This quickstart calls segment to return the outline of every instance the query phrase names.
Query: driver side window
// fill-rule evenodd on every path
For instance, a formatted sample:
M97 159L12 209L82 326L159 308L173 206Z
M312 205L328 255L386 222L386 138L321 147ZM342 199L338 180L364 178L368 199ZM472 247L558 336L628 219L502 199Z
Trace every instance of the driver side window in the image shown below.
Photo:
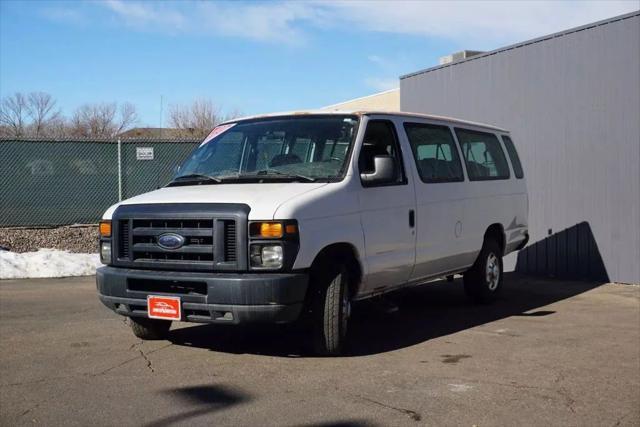
M382 185L398 185L406 183L397 136L394 125L391 121L385 120L370 120L368 123L358 161L359 173L373 173L375 169L374 164L374 158L377 156L391 156L394 160L396 167L396 176L392 181Z

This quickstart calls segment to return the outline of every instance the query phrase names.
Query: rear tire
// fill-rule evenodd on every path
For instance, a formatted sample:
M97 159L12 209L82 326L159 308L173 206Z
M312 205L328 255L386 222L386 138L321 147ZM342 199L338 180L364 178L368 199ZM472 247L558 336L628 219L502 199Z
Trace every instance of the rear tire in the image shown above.
M348 321L350 313L349 279L347 268L342 265L326 268L327 273L323 274L317 283L313 304L313 331L314 349L317 354L324 355L339 355L344 350Z
M133 333L137 337L144 340L161 340L166 338L172 322L167 320L153 319L138 317L130 317L129 319Z
M484 242L483 247L475 263L464 275L464 288L467 295L471 300L477 303L489 303L495 300L502 288L503 278L503 270L502 253L498 244L493 239L489 239Z

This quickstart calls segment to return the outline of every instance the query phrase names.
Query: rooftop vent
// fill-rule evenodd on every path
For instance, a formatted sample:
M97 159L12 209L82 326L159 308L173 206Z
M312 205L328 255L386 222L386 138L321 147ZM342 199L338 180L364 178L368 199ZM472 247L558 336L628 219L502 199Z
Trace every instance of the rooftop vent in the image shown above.
M482 51L464 50L463 51L457 52L446 56L440 57L439 62L440 65L443 65L462 60L481 54L486 52Z

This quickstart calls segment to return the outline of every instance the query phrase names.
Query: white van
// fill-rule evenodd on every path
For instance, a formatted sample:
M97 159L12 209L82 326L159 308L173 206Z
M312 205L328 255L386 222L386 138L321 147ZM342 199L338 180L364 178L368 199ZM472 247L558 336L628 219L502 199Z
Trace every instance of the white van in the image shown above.
M100 254L105 266L97 270L97 286L100 300L111 309L130 318L134 334L143 339L166 338L172 320L218 323L268 322L285 323L309 318L317 352L336 355L343 348L352 302L463 272L466 293L475 301L488 302L501 290L503 256L524 246L528 240L526 184L515 147L506 129L454 119L409 113L360 112L304 112L237 119L218 126L182 166L175 179L161 189L126 200L108 209L101 223Z

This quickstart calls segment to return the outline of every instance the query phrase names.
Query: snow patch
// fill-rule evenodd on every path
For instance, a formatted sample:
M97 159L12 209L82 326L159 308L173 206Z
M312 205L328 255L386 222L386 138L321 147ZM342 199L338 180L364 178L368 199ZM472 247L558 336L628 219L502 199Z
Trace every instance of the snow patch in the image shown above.
M101 264L98 254L70 253L71 252L52 249L41 249L36 252L17 253L8 251L0 251L0 279L39 278L46 278L94 275L96 270Z

